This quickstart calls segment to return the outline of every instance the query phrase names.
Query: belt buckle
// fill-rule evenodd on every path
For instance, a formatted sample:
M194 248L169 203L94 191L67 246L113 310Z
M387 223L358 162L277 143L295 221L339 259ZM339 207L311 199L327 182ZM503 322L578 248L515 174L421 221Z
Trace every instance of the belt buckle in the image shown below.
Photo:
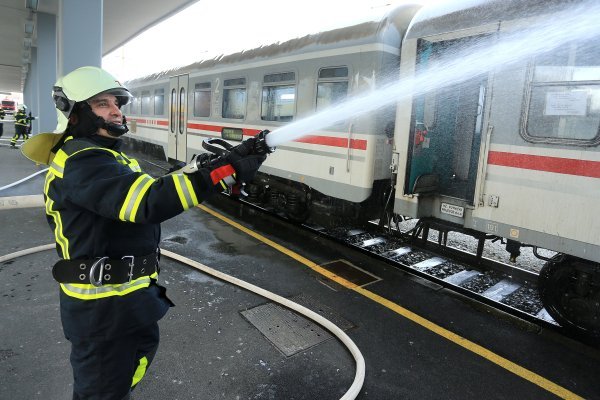
M135 257L133 256L123 256L122 259L126 261L129 260L128 267L129 265L129 270L128 275L129 279L127 283L131 283L133 276L133 272Z
M89 275L89 279L90 283L91 284L96 287L99 287L103 285L102 278L103 278L105 262L108 258L109 257L105 256L100 258L94 262L90 269ZM99 278L97 281L94 276L95 272L95 271L98 266L100 267Z

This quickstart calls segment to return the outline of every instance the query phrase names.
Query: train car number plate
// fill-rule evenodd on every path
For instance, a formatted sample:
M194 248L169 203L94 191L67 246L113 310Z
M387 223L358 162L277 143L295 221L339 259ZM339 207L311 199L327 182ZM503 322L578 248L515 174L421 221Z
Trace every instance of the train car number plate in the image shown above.
M454 205L442 202L440 211L445 214L446 214L458 217L463 217L464 213L464 207Z

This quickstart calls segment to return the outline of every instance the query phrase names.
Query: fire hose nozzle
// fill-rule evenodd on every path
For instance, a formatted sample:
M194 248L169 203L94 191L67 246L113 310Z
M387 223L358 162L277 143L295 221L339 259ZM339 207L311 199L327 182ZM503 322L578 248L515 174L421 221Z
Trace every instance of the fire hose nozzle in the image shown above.
M255 137L254 153L261 155L266 155L274 152L276 148L268 145L267 140L267 135L271 132L268 130L261 130Z

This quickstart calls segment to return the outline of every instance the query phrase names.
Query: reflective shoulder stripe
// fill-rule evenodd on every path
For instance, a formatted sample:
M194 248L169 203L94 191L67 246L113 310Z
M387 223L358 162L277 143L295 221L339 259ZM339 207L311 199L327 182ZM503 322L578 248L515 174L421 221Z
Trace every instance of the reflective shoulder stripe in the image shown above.
M139 176L130 187L119 213L119 219L126 221L135 222L135 218L140 205L151 184L155 182L155 179L145 173L144 175Z
M132 292L149 286L151 282L151 279L157 279L158 275L156 272L149 276L143 276L129 283L119 284L108 284L97 287L90 284L61 283L60 285L65 294L83 300L92 300L114 296L123 296Z
M141 172L141 168L137 160L129 157L123 153L121 153L121 154L127 162L128 166L135 172Z
M50 170L59 178L63 178L64 170L67 159L72 156L87 150L100 150L105 151L113 155L118 162L123 165L129 165L134 172L140 172L141 170L136 160L134 167L131 167L129 159L125 158L118 152L107 148L95 146L83 141L78 141L72 140L74 137L68 137L63 146L57 153L50 166Z
M64 169L66 161L69 155L61 149L56 153L56 155L51 163L49 170L55 177L63 178Z
M129 159L129 167L135 172L141 172L141 168L139 165L138 161L134 159Z
M191 182L189 178L184 174L172 174L171 176L173 179L175 187L181 203L184 210L186 210L200 203L199 202L196 195Z

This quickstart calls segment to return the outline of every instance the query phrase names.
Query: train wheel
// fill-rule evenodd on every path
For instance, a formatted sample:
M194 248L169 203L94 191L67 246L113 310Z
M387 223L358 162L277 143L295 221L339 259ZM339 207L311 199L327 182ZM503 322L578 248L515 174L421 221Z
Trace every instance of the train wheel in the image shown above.
M600 339L600 264L587 261L572 257L560 257L547 262L541 271L539 277L539 289L542 301L548 313L564 328L574 334L594 339Z

